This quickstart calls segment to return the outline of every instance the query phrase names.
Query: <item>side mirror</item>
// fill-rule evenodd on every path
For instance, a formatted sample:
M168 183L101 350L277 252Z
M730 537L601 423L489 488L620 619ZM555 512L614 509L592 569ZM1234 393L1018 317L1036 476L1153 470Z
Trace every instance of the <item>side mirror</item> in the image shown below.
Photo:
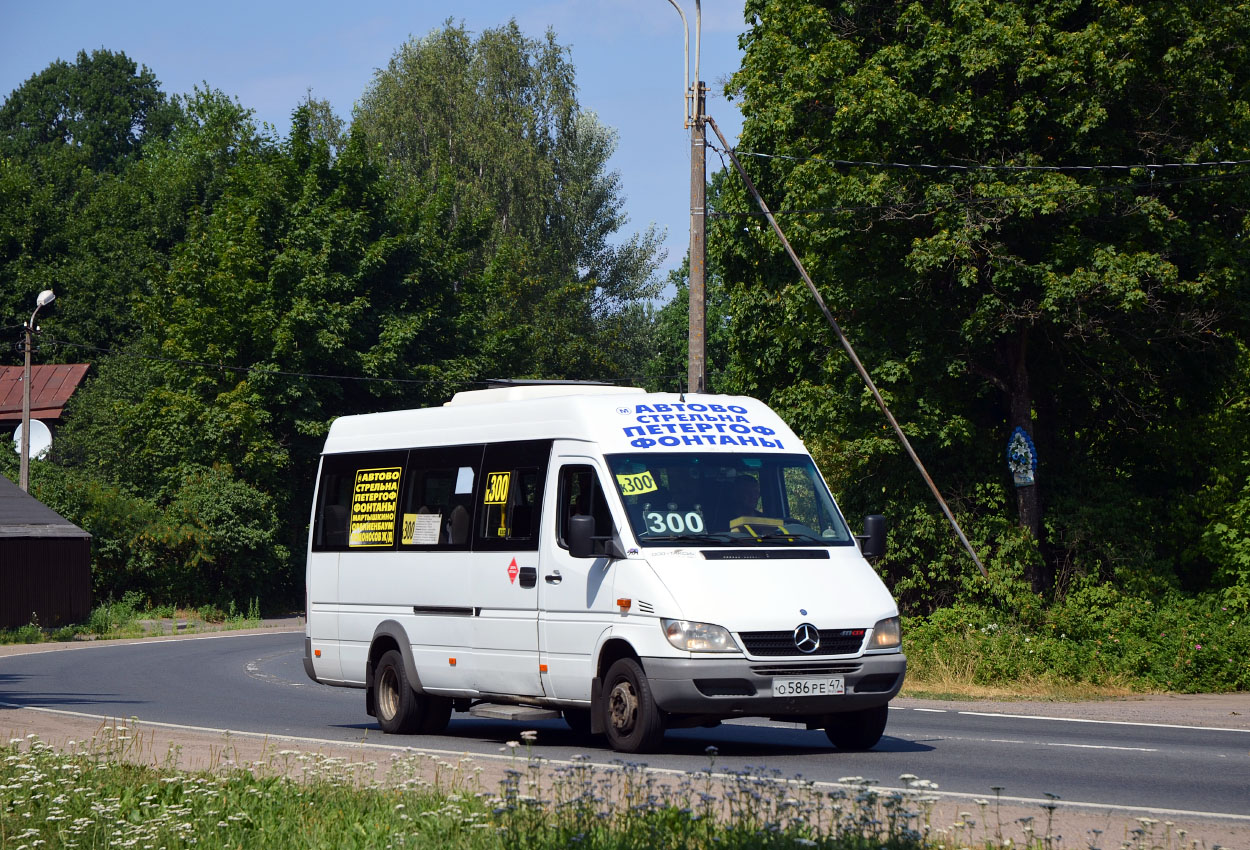
M577 558L588 558L593 557L593 540L595 528L595 521L592 516L582 515L574 515L569 518L567 534L567 540L571 556Z
M885 555L887 530L885 516L877 514L864 516L864 535L857 535L862 555L867 559L874 560Z

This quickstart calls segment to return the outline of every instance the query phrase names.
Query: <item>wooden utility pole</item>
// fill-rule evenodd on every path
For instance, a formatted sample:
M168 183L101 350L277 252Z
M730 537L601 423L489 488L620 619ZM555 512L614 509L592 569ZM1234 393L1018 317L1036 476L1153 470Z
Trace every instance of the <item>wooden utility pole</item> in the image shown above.
M691 156L689 281L688 385L691 391L701 393L706 391L706 330L705 323L706 301L705 271L706 257L705 231L706 223L706 136L705 103L706 86L697 78L692 87L692 110L688 124L691 130Z
M24 360L23 383L23 401L20 442L19 487L24 492L28 492L29 488L30 428L32 353L33 315L32 320L24 327Z

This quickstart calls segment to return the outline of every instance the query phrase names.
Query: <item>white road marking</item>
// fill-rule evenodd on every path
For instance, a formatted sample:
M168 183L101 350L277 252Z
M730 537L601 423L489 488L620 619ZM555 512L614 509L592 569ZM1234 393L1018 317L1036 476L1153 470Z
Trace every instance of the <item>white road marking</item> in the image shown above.
M947 713L947 710L940 709L922 708L915 708L911 710L920 712L933 713Z
M1052 742L1045 742L1045 746L1080 748L1102 750L1133 751L1140 752L1159 752L1159 748L1130 747L1103 745L1098 745Z
M1197 726L1189 725L1093 719L1083 718L1071 718L1037 715L1013 714L992 712L958 711L962 715L996 718L1042 720L1075 723L1134 726L1143 727L1206 731L1236 732L1250 735L1250 729L1239 729L1223 727ZM924 709L910 709L918 712Z
M1128 747L1105 745L1097 745L1039 741L1031 741L1012 739L986 739L992 743L1039 746L1067 747L1106 750L1114 750L1148 752L1159 752L1159 748Z

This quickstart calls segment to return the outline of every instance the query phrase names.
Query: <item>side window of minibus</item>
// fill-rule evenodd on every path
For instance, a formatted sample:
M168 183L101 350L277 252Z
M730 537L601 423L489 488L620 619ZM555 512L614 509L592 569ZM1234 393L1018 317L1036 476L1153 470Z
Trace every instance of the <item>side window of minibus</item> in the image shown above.
M313 550L347 550L378 551L394 549L396 541L396 529L401 477L408 453L404 451L386 451L343 455L325 456L318 485L313 532Z
M568 548L567 535L570 517L577 515L588 515L595 519L594 536L607 536L613 534L613 524L607 500L594 467L585 465L571 465L561 468L560 475L558 534L558 543L563 548Z
M346 547L352 486L352 477L341 469L341 465L332 463L328 458L323 467L317 492L317 502L313 534L313 550L329 550Z
M538 532L540 527L543 486L552 441L528 441L487 445L484 452L478 489L478 515L475 548L487 550L510 549L532 550L538 548Z
M456 549L469 549L474 502L474 493L482 452L481 445L412 450L404 477L404 488L401 503L401 547Z

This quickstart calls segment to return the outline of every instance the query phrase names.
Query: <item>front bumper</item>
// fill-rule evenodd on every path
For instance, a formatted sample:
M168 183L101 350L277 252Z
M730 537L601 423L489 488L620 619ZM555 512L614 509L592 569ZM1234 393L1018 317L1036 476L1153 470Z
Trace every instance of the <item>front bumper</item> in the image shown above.
M722 716L806 717L866 709L886 704L898 693L904 680L906 659L902 652L818 663L706 658L677 659L653 657L641 659L657 706L667 713ZM772 678L816 677L826 678L839 675L845 682L845 694L833 696L797 696L773 697Z

